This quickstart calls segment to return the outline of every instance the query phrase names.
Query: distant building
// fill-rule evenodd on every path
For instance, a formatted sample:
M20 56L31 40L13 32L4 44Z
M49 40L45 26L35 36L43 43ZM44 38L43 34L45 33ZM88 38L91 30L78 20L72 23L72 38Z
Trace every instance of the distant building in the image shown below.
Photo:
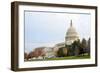
M61 42L63 43L59 43L54 46L58 48L65 47L65 42Z
M46 47L45 50L46 53L45 57L47 58L51 58L55 57L54 49L51 47Z

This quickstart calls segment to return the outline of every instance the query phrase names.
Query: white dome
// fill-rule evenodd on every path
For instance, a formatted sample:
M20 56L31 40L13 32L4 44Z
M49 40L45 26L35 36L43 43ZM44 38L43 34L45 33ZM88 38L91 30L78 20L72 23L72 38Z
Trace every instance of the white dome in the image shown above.
M68 30L66 34L67 37L77 37L78 35L78 34L75 29L75 28L71 26Z
M70 27L67 32L66 34L65 41L67 45L69 45L73 43L74 41L79 39L78 32L77 34L76 30L72 25L72 20L70 26Z

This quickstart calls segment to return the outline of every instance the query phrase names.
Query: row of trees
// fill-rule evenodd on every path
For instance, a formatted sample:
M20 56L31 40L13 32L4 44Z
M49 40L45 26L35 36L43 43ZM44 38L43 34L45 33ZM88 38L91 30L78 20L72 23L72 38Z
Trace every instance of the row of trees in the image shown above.
M58 52L57 53L57 57L71 56L77 56L81 55L81 56L86 54L90 55L90 37L87 41L84 37L81 42L80 40L76 41L75 41L71 44L73 45L66 45L65 47L59 48Z

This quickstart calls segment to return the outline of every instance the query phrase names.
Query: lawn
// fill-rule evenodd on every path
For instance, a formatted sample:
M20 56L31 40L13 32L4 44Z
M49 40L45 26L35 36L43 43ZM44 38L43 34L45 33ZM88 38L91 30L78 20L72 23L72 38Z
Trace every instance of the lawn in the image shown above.
M91 57L89 56L70 56L66 57L62 57L52 58L48 58L45 60L64 60L77 59L86 59Z
M28 61L43 61L56 60L65 60L78 59L89 59L91 57L87 55L83 55L85 56L72 56L62 57L50 58L40 59L36 59L32 60L34 59L30 60Z

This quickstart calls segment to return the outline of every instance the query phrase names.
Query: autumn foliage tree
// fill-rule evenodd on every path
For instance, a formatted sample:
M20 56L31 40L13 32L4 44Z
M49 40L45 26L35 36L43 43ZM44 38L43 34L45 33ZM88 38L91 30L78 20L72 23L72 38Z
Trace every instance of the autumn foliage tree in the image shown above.
M32 51L28 54L25 53L25 59L29 60L30 59L34 58L43 57L43 59L46 54L45 49L44 51L44 47L38 47L40 48L36 48L36 49Z

